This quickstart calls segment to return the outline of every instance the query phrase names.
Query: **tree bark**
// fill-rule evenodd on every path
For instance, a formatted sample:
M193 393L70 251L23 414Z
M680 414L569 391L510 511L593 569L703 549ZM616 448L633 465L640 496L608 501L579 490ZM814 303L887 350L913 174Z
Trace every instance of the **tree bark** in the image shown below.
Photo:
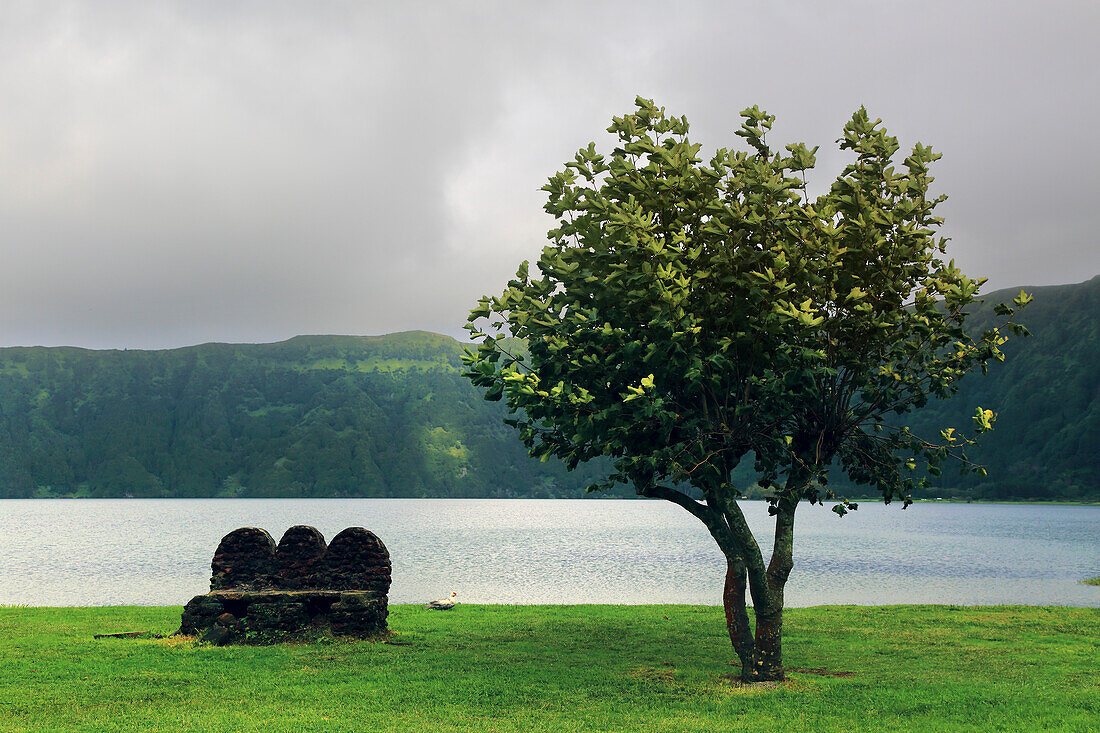
M756 631L752 662L750 668L750 681L762 681L785 680L785 673L782 661L781 641L782 637L782 607L769 614L756 613Z
M785 585L793 568L793 548L794 516L798 496L780 502L777 507L775 537L772 556L768 565L766 577L769 603L764 606L754 606L756 624L752 668L752 679L760 681L785 679L781 643Z
M771 565L765 566L760 549L735 498L729 497L724 500L723 511L737 555L727 552L727 575L724 599L727 610L727 623L733 644L742 663L742 680L748 682L783 678L779 641L781 634L782 606L782 585L777 596L774 591L777 585L771 581ZM755 638L752 637L745 601L746 582L752 599L756 622ZM776 664L779 671L776 677Z
M723 598L727 627L732 644L742 666L742 679L747 680L752 679L752 670L754 641L746 606L746 592L747 584L744 563L740 558L727 558L727 570Z

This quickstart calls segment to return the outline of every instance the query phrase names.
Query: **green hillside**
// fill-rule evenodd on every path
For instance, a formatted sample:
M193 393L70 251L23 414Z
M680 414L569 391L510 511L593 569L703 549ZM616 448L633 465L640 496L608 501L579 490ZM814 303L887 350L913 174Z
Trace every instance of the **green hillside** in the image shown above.
M1100 275L1081 284L1024 288L1036 298L1021 314L1019 319L1033 334L1027 339L1013 339L1005 346L1006 362L990 365L988 376L967 375L958 394L948 401L933 401L911 419L914 429L934 436L941 426L966 427L977 405L999 413L994 432L983 437L981 446L971 452L971 458L987 467L988 478L972 474L962 477L946 470L932 494L980 498L1100 499ZM987 294L968 323L978 331L993 323L993 304L1010 301L1020 289L1016 288Z
M95 351L73 348L19 347L0 349L0 497L57 496L305 496L310 497L377 496L578 496L599 469L593 466L570 475L560 463L532 461L503 419L503 405L485 402L460 373L462 346L451 338L420 331L378 337L300 336L278 344L246 345L213 344L163 351Z
M503 424L503 404L485 402L461 374L462 345L448 337L421 331L377 337L300 336L281 343L250 345L213 344L163 351L95 351L66 347L14 347L0 349L0 497L59 496L548 496L577 496L605 467L585 466L570 474L560 463L530 460L512 429ZM1035 335L1009 343L1006 363L992 365L988 376L969 375L955 399L932 402L911 420L916 430L934 437L942 426L966 427L976 405L999 412L997 428L971 456L988 467L988 478L946 472L927 495L973 498L1100 499L1100 279L1080 284L1027 289L1036 296L1021 318ZM971 319L978 330L992 321L992 306L1015 295L1016 289L988 294Z

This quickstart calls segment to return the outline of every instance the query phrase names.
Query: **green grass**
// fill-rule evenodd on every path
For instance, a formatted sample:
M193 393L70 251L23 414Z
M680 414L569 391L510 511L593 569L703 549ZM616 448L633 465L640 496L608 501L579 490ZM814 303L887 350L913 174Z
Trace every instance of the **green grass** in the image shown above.
M720 608L685 606L459 606L450 613L429 612L415 606L391 607L392 642L333 641L260 647L211 647L180 639L92 639L93 633L134 630L170 633L178 625L180 608L0 608L0 730L443 731L622 731L1095 730L1100 716L1100 609L1016 607L969 608L944 606L820 607L787 612L785 654L791 681L772 688L738 686Z
M1100 586L1100 576L1091 578L1085 579L1079 582L1089 585L1096 586Z

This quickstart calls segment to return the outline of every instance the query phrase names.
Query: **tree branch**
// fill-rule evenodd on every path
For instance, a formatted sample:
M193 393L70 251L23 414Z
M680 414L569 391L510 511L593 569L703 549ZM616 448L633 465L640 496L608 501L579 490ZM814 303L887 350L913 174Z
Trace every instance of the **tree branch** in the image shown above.
M657 498L666 500L681 506L709 526L713 519L710 508L680 491L655 484L645 488L636 487L636 493L647 498Z

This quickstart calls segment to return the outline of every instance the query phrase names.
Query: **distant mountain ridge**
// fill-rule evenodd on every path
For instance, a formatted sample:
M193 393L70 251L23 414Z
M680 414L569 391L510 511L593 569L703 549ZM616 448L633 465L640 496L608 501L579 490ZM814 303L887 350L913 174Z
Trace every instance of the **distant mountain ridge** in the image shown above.
M0 347L0 497L63 496L349 496L576 497L607 468L605 464L583 466L571 474L560 463L532 460L504 418L503 404L486 402L461 375L462 344L447 336L414 330L385 336L299 336L274 344L208 344L161 351L119 350L98 351L71 347ZM998 411L997 428L972 455L990 470L987 479L944 472L930 496L1100 500L1100 276L1082 284L1026 288L1036 296L1021 318L1035 335L1008 343L1006 364L993 364L987 377L968 376L955 399L932 402L908 421L919 431L934 436L942 426L966 427L976 405ZM970 321L976 330L993 322L992 305L1013 298L1019 287L987 294Z

